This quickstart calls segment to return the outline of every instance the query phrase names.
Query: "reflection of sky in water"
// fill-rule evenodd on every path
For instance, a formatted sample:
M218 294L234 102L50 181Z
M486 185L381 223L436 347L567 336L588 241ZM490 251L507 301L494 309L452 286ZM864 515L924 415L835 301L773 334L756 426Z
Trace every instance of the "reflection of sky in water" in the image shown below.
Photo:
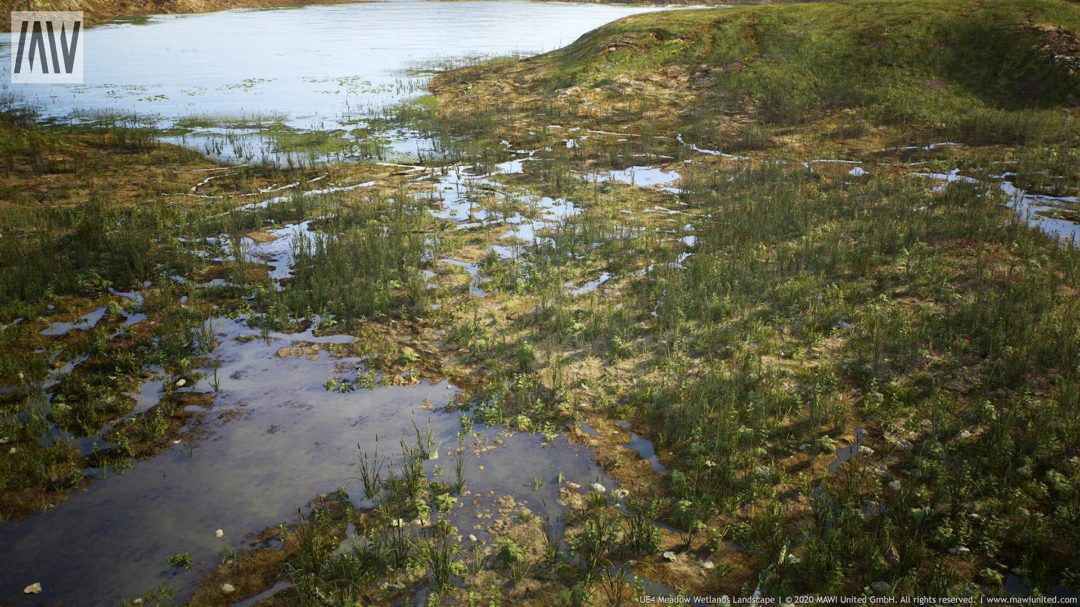
M288 10L237 10L211 14L152 17L147 25L113 24L86 30L86 85L10 85L10 34L0 36L0 92L31 104L45 115L64 116L75 110L131 112L161 117L282 115L292 127L313 128L335 126L340 116L362 114L420 93L421 80L407 75L407 70L457 58L539 52L564 46L591 29L625 15L650 10L643 8L506 1L494 2L429 2L406 0L401 1L308 7Z

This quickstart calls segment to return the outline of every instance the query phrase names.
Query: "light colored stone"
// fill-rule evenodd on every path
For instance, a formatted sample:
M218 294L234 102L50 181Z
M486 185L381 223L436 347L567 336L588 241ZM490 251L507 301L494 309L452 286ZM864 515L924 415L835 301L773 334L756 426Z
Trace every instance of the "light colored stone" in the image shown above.
M715 564L711 561L704 561L702 564L702 568L707 570L711 570L715 569Z
M217 529L215 532L215 537L220 538L224 537L224 531L221 529Z
M180 378L175 382L175 386L178 387L183 387L187 384L187 380L184 378Z
M221 592L227 595L235 592L235 587L230 583L223 583L221 586Z
M876 581L871 584L871 588L875 593L880 594L884 594L890 590L890 584L884 581Z
M677 554L672 551L666 551L661 555L664 559L670 562L675 562L678 558Z
M602 493L606 492L606 489L602 484L598 483L593 483L591 486L592 491L596 492L597 493Z
M42 586L40 582L36 582L30 585L29 585L24 588L24 594L38 594L42 592Z

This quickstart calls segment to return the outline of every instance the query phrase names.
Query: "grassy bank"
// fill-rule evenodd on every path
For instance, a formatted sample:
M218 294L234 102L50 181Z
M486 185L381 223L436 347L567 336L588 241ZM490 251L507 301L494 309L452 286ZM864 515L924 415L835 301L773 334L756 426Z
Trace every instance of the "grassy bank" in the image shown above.
M730 151L775 149L778 154L833 147L855 152L930 139L979 144L1075 144L1080 46L1075 35L1080 17L1073 2L942 3L938 2L850 2L705 10L634 16L595 30L564 49L529 59L460 70L435 80L434 87L449 98L443 111L453 111L455 98L467 99L472 117L485 110L515 113L507 126L531 123L541 116L563 122L584 120L613 127L631 127L642 133L679 132L701 147Z

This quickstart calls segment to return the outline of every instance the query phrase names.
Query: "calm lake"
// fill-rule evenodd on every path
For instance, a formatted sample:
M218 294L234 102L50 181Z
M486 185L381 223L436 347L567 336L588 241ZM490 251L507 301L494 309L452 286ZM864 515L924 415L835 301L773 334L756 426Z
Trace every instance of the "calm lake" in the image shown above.
M85 33L85 85L10 85L10 34L0 34L0 95L33 107L46 117L89 119L101 113L136 115L163 129L177 124L200 127L180 142L226 160L237 160L231 145L209 145L207 137L243 134L244 128L223 128L248 124L252 119L269 120L294 128L323 130L354 127L389 106L421 94L429 71L486 57L539 53L565 46L585 32L623 16L657 8L502 0L496 2L397 0L392 1L268 10L237 10L201 15L157 16L95 27ZM263 150L254 144L246 152L256 158Z

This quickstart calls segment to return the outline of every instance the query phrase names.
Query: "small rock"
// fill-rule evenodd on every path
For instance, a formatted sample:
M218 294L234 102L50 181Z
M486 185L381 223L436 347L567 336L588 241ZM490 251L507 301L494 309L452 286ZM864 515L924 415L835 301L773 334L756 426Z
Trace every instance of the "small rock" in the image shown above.
M215 532L215 537L220 538L224 537L224 533L222 529L217 529Z
M30 585L29 585L24 588L24 594L38 594L42 592L42 586L40 582L36 582Z
M701 565L703 569L707 570L711 570L715 569L715 564L711 561L704 561Z
M960 440L964 440L971 437L972 433L966 429L961 431L957 434L956 438Z
M905 439L901 439L896 442L895 447L900 450L911 450L913 446L910 440Z
M132 605L143 605L144 603L144 599L140 597L136 598L131 601Z
M959 545L949 548L949 553L955 555L960 556L964 556L970 554L970 549L965 546Z
M661 555L664 559L670 562L675 562L678 558L676 554L672 551L666 551Z
M900 491L901 489L901 484L899 480L897 480L899 479L891 481L888 485L888 487L894 491Z
M183 378L179 378L175 383L175 387L182 387L186 385L187 381L187 380Z
M605 493L606 489L602 484L598 483L593 483L591 486L592 491L596 492L597 493Z
M468 537L470 541L475 543L476 541L477 543L478 539L474 534L470 534Z
M616 489L611 493L618 499L624 499L629 496L629 491L625 489Z
M876 581L871 584L871 588L875 593L880 594L884 594L890 590L890 583L883 581Z
M873 455L874 451L873 449L869 447L861 444L858 448L858 452L860 455L867 456Z
M222 593L226 594L230 594L235 592L235 587L230 583L225 583L221 585L221 589Z

